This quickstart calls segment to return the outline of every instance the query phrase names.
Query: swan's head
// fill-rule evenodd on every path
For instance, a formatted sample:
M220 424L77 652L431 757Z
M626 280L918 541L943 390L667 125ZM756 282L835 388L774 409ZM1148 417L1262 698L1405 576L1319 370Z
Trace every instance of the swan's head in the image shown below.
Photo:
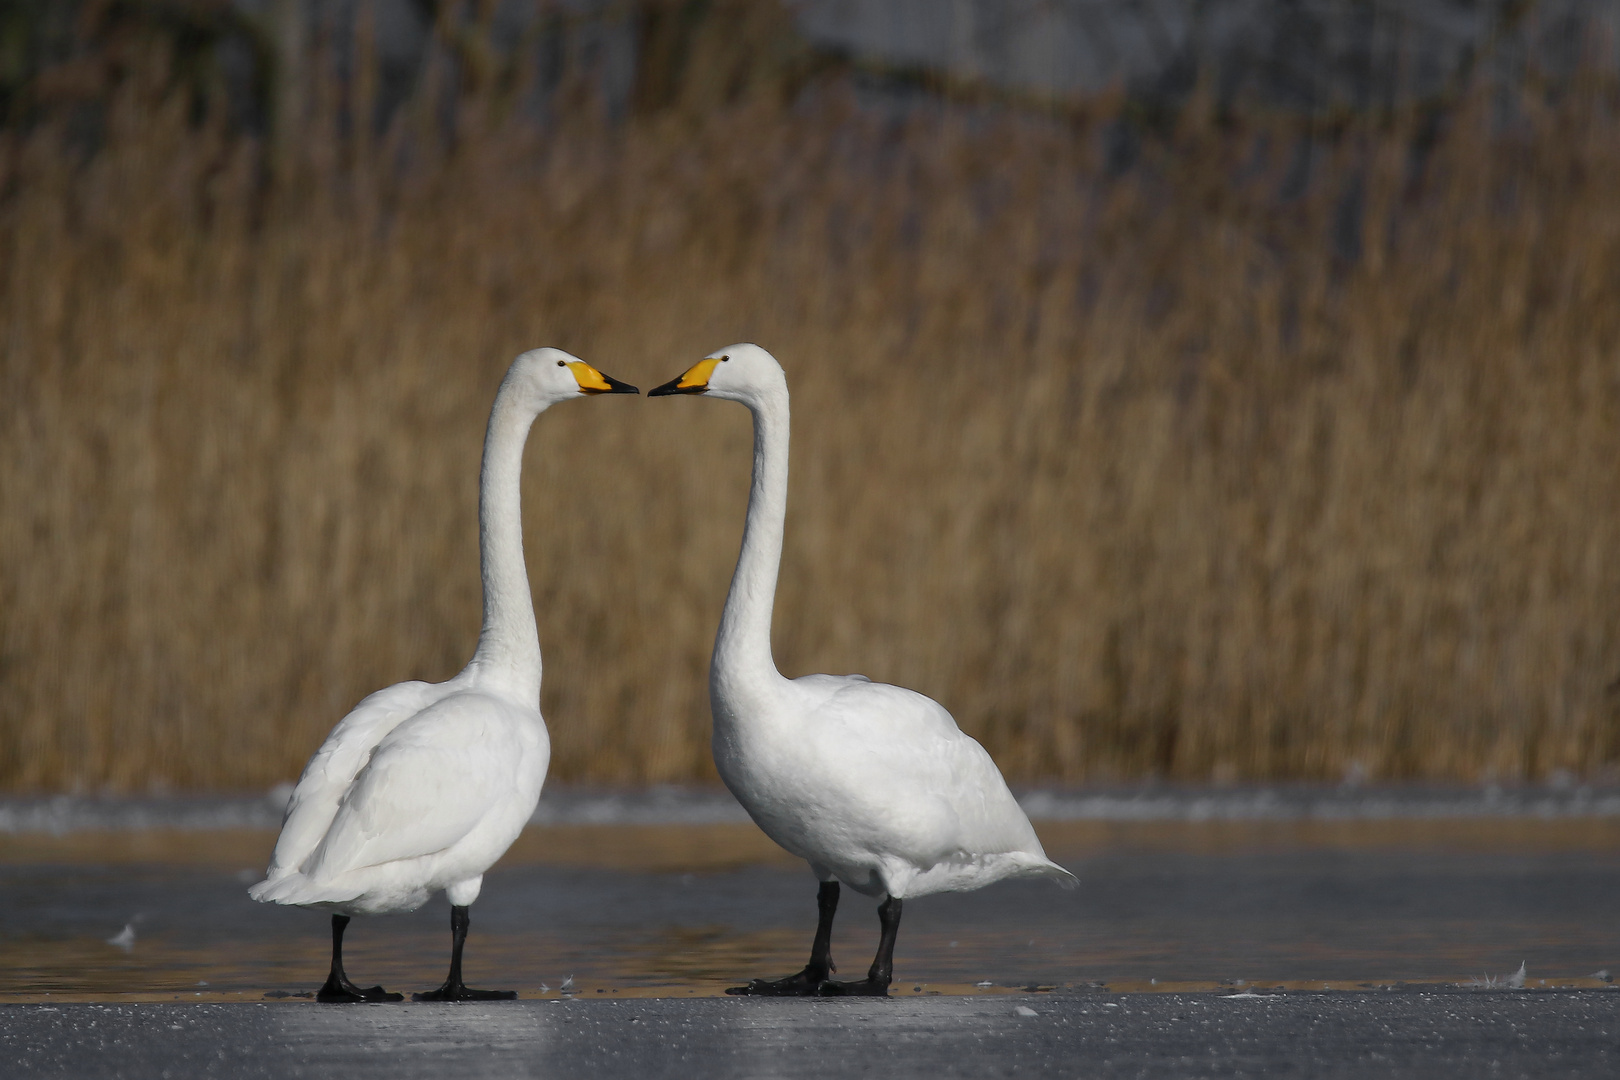
M701 394L749 403L768 393L785 389L785 375L780 365L772 355L757 345L741 343L713 352L675 379L650 391L648 397L682 394Z
M564 351L547 347L524 352L514 361L506 378L507 384L523 391L539 408L577 397L604 394L638 394L636 387L607 376L591 365Z

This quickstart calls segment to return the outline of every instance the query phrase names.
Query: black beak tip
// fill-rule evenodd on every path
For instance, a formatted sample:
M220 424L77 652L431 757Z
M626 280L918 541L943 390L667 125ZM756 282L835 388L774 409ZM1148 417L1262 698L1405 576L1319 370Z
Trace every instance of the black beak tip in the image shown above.
M647 392L648 397L681 395L688 394L701 393L707 388L701 386L683 387L679 386L684 374Z
M640 390L635 386L621 381L605 375L603 377L608 383L610 387L609 393L618 394L638 394Z

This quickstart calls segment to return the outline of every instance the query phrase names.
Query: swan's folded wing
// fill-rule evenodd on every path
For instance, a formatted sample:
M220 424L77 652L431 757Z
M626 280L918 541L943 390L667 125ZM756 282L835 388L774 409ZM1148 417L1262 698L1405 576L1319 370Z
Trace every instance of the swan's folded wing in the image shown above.
M289 800L271 864L270 878L299 867L322 841L336 814L341 800L358 772L365 766L377 744L398 725L430 705L441 686L413 680L391 686L370 694L337 724L307 764Z
M997 765L980 743L965 733L957 732L956 737L940 750L940 770L951 779L955 806L964 846L971 850L985 852L1022 852L1044 859L1044 850L1027 816L1008 787Z
M312 878L326 881L356 869L433 854L448 848L469 834L517 785L527 751L510 724L496 722L481 714L477 698L453 697L440 702L395 729L379 745L342 804L306 872Z
M963 850L981 853L1026 851L1043 857L1039 841L992 758L976 740L960 730L950 712L933 699L906 688L884 684L847 681L817 710L821 717L835 723L828 733L871 803L868 812L885 834L904 833L917 856L924 859Z

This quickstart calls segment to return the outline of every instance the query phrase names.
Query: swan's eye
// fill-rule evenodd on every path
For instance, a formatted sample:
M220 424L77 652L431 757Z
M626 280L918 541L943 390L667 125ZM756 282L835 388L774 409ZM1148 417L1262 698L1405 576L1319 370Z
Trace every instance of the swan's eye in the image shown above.
M724 355L720 358L722 362L729 362L729 355Z
M561 368L566 366L566 361L557 361L557 366Z

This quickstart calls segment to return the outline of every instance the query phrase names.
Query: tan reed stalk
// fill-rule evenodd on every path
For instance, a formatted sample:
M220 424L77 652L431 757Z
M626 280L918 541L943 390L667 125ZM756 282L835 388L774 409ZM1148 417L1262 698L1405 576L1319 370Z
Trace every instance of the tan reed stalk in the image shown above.
M1112 104L1061 121L938 107L893 120L863 112L834 87L790 109L768 101L636 118L615 129L582 117L544 132L471 114L452 148L424 144L418 119L350 156L330 125L309 136L297 181L266 196L257 152L138 81L118 98L101 150L89 156L51 123L0 144L0 785L12 791L255 787L290 778L336 718L366 691L403 678L445 678L467 658L479 618L474 505L482 424L502 368L522 348L553 343L646 387L732 340L758 340L788 367L796 408L791 510L775 635L783 672L859 671L936 695L1017 780L1540 777L1611 770L1620 756L1620 130L1613 87L1588 85L1502 129L1481 99L1461 106L1421 169L1413 166L1414 119L1370 120L1318 148L1318 169L1303 193L1283 198L1294 146L1284 126L1190 114L1120 176L1102 158ZM524 510L558 779L619 783L710 780L705 664L741 528L750 435L741 409L618 399L560 408L538 424L527 461Z

